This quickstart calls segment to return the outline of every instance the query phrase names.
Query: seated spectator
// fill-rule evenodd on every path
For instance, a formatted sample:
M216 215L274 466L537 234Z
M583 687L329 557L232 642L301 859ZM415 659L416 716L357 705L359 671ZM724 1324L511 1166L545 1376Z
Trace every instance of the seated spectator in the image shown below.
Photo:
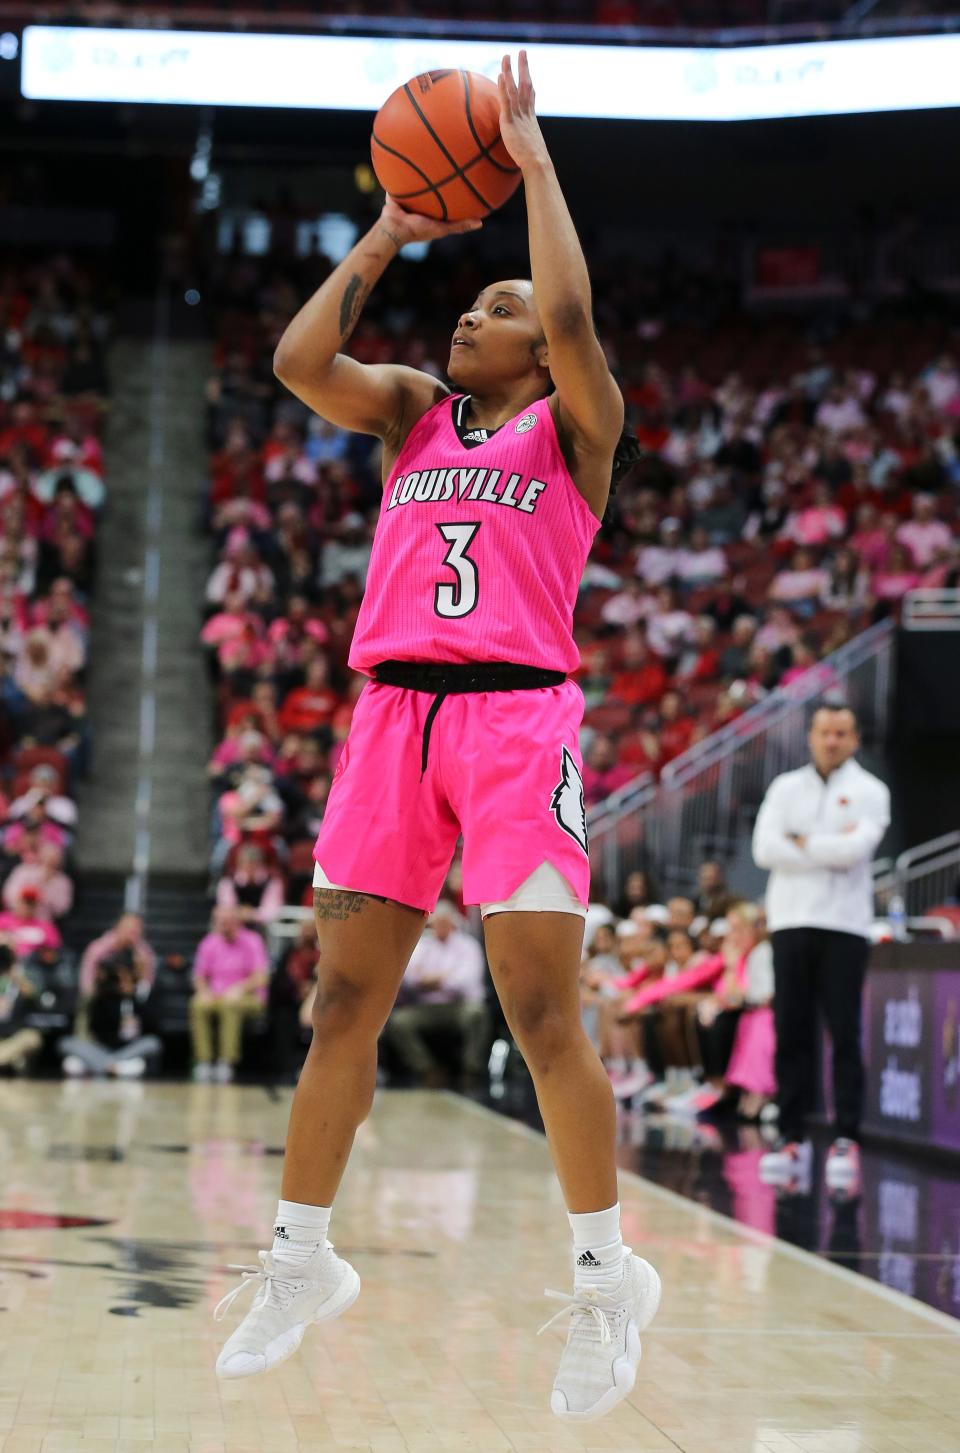
M442 899L427 921L426 930L413 952L403 979L401 1001L390 1017L383 1036L405 1071L418 1076L427 1086L438 1086L445 1078L426 1038L432 1033L456 1034L461 1040L460 1058L461 1080L468 1087L483 1077L489 1045L489 1013L486 1001L485 959L482 949L453 905Z
M770 588L770 599L789 605L795 615L805 618L814 615L819 608L821 598L830 580L826 571L816 566L809 550L802 548L794 552L789 569L779 571Z
M231 1080L241 1055L243 1022L245 1018L263 1016L268 978L268 958L263 940L253 929L245 928L236 908L218 906L214 911L213 928L201 941L194 960L194 995L189 1009L194 1063L193 1079L204 1082L214 1079L224 1083ZM214 1024L217 1032L217 1059L214 1063Z
M694 902L697 913L705 915L709 920L723 917L735 898L726 882L722 866L717 860L707 860L699 867L697 881L697 890Z
M8 819L14 821L33 815L42 814L43 819L53 823L67 832L72 832L77 823L77 809L74 801L58 790L59 776L55 767L48 763L40 763L30 771L28 788L9 804Z
M328 662L324 656L318 656L309 662L304 684L291 691L283 700L278 717L283 732L311 732L330 724L340 700L339 696L330 686Z
M651 649L664 661L672 663L680 654L684 648L695 640L693 616L677 604L676 593L668 587L657 589L655 606L648 619L647 640Z
M0 1068L8 1069L17 1074L25 1073L33 1056L42 1048L42 1036L39 1031L27 1025L25 1021L41 989L40 978L18 960L9 944L0 943Z
M720 673L720 652L716 643L716 625L711 616L704 615L697 618L695 625L695 639L683 653L677 666L677 678L683 682L706 683L716 680Z
M950 550L953 539L952 531L945 521L936 517L936 498L928 493L919 493L914 496L912 518L897 527L895 537L898 543L906 547L914 565L920 569L926 569L940 553Z
M650 877L645 869L635 869L629 873L624 881L622 893L616 908L617 917L628 920L634 908L644 908L656 900L656 895L651 885Z
M601 618L605 624L629 629L635 626L645 618L650 608L650 599L642 580L634 576L626 581L623 588L604 602L601 612Z
M698 527L692 531L689 546L680 550L674 574L681 587L686 590L694 590L715 584L726 576L729 568L726 556L720 546L711 543L705 529Z
M253 839L265 846L270 844L282 821L283 815L283 803L276 791L268 768L255 765L247 765L235 787L221 795L217 802L221 834L213 855L213 867L218 870L223 864L230 849L246 839Z
M661 661L651 655L644 636L638 631L632 630L623 639L621 658L621 669L615 673L609 688L609 696L615 700L631 706L638 706L654 703L660 699L668 684L668 677Z
M740 1092L739 1113L743 1119L755 1120L775 1093L774 1064L774 1034L771 1004L773 993L772 951L764 936L761 910L752 904L742 903L731 908L727 914L728 932L721 950L724 966L723 975L712 991L698 1006L698 1026L705 1076L714 1093L700 1098L696 1108L701 1111L711 1108L730 1089Z
M220 879L216 891L217 906L235 909L244 925L267 924L280 912L284 904L285 887L282 875L267 865L262 849L255 844L241 844L237 850L235 868Z
M666 906L667 913L665 927L668 932L678 929L689 932L696 916L696 908L692 899L684 896L676 896L668 899Z
M697 735L697 723L689 713L679 692L670 690L664 695L660 703L658 728L661 753L663 763L672 761L689 749Z
M78 977L78 989L82 999L93 993L98 967L107 960L128 959L132 965L137 985L151 986L156 976L156 955L145 937L143 920L138 914L124 913L115 925L88 945L81 958Z
M638 552L636 562L636 573L648 589L658 587L669 582L675 577L682 553L682 523L678 518L668 517L660 523L660 544L645 545Z
M733 623L730 640L721 653L720 662L720 673L723 679L728 681L745 678L748 673L750 654L757 630L758 624L754 615L739 615Z
M836 553L829 565L826 582L820 596L820 606L828 610L839 611L855 616L865 609L869 600L869 572L862 568L854 551L844 547Z
M871 591L876 600L889 606L898 604L907 592L918 587L922 578L919 570L914 566L909 551L900 543L891 548L886 566L874 573L871 583Z
M138 983L136 960L129 946L101 959L96 966L93 988L83 1010L86 1035L75 1034L61 1039L57 1046L64 1074L70 1077L79 1077L89 1073L124 1078L140 1078L145 1074L151 1061L158 1061L162 1053L162 1041L151 1030L153 1019L149 982Z
M41 912L39 890L34 886L28 885L21 888L19 897L15 900L12 908L0 913L0 935L9 941L17 958L23 958L42 948L60 949L63 939L56 925Z
M830 485L820 482L814 486L812 502L804 507L789 514L784 524L783 535L800 546L823 547L846 535L846 517L842 508L834 502Z
M598 733L591 742L587 752L583 770L584 800L588 807L605 800L613 792L633 779L637 774L631 767L618 761L618 747L614 738Z
M320 556L319 577L321 585L325 588L337 586L348 576L354 576L365 586L372 544L363 515L350 511L342 518L333 535L323 545Z
M37 861L33 863L21 863L12 871L3 884L3 904L8 911L12 911L25 892L31 890L36 894L37 914L52 921L61 918L70 912L73 902L74 890L71 878L62 870L64 858L63 849L54 843L40 843L37 850Z

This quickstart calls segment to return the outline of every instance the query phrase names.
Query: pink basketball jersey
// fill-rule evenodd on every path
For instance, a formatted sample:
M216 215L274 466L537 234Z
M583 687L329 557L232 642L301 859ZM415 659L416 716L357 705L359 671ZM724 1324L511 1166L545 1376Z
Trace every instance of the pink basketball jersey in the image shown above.
M580 580L599 523L571 478L563 458L548 400L539 399L482 443L468 449L461 441L453 423L454 399L447 397L427 412L410 433L384 490L365 590L349 656L349 666L370 675L375 664L386 659L460 663L506 661L572 673L580 663L572 633L572 619Z

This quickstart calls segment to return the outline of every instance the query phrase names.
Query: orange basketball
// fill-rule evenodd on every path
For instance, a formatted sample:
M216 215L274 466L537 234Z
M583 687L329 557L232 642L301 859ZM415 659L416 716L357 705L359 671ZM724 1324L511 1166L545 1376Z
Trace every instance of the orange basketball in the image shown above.
M499 129L499 102L497 86L484 76L464 70L438 70L419 75L393 92L376 115L371 142L372 165L383 188L406 209L436 219L452 221L485 216L508 200L520 182L520 173L501 140Z

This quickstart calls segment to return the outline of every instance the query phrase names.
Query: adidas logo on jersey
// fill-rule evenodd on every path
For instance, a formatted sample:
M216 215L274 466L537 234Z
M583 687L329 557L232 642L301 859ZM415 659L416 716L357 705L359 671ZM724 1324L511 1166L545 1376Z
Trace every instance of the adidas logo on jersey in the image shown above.
M463 434L464 441L483 443L489 438L488 431L484 428L478 428Z

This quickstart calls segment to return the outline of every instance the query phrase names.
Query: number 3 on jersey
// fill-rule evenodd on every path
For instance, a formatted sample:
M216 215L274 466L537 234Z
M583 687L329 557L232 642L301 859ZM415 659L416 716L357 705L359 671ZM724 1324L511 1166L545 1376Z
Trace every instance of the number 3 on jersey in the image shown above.
M445 618L462 618L477 608L479 586L476 562L465 553L480 527L480 522L437 524L437 528L449 547L442 563L453 570L457 578L456 584L436 583L434 606L436 614Z

